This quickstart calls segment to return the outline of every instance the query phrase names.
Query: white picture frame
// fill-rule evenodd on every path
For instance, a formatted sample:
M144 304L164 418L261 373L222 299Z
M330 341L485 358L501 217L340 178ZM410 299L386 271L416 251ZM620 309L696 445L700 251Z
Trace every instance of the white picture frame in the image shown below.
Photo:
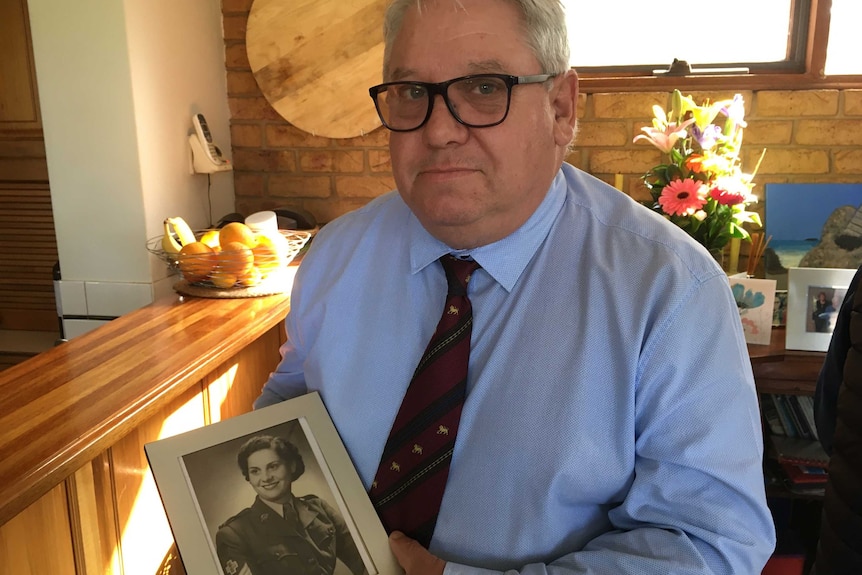
M826 352L831 340L837 314L849 286L856 272L855 269L821 268L795 268L788 268L788 294L785 348L789 350L814 351ZM817 303L822 300L822 304Z
M293 496L318 497L340 513L361 556L367 575L395 575L403 572L389 549L388 537L319 395L315 392L303 396L145 445L145 451L184 567L190 575L206 574L237 575L244 570L234 561L220 561L216 548L216 533L221 525L242 511L249 512L252 505L264 504L237 464L238 447L250 438L263 435L282 437L297 447L306 470L291 485ZM352 573L342 562L338 560L335 575Z

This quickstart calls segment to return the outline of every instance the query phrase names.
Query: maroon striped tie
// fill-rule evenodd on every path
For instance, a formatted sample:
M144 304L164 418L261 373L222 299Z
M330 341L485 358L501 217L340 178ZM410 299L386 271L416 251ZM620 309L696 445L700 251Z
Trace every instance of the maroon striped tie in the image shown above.
M440 259L448 281L448 293L442 317L417 367L393 424L369 495L388 533L398 529L427 547L433 534L446 483L465 395L472 323L472 310L467 290L470 274L480 266L472 260L461 260L447 254Z

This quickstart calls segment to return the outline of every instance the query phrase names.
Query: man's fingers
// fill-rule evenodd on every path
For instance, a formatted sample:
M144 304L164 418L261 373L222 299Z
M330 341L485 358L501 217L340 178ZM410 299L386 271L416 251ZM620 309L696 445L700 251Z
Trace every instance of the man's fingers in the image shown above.
M442 575L445 565L445 561L433 555L414 539L408 537L399 531L395 531L389 536L390 547L396 559L408 575Z

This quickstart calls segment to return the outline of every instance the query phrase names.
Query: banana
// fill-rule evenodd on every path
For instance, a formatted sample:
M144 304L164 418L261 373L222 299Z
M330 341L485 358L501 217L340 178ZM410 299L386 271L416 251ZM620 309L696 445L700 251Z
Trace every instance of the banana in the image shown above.
M175 254L179 253L183 246L197 241L194 233L187 223L180 217L170 217L163 220L164 228L164 234L162 240L162 247L164 251L171 254Z
M194 233L190 226L185 221L182 217L173 217L166 220L172 226L181 246L184 246L190 243L197 241Z
M164 234L162 240L162 248L166 253L173 254L178 254L181 249L181 245L174 236L170 223L170 218L164 220Z

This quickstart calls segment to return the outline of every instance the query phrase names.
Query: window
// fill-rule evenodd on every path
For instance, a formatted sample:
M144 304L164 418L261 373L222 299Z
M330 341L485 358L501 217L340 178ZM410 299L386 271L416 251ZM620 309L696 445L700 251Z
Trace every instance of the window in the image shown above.
M862 88L862 38L857 29L862 17L862 2L858 0L724 0L720 3L676 4L660 0L602 0L563 0L567 11L573 67L580 73L583 91L664 89L670 86L710 89L798 89L811 87ZM667 74L675 59L681 60L672 72Z
M727 65L731 63L759 63L781 61L788 57L787 41L793 6L793 0L722 0L720 13L704 11L700 17L696 5L675 4L660 0L633 2L629 0L605 0L601 2L569 0L567 4L567 19L571 33L572 64L576 69L626 67L666 68L676 57L695 65ZM739 41L744 38L757 39L753 42Z
M862 37L859 30L859 25L862 20L862 3L858 0L832 0L831 14L825 68L825 75L862 74Z

